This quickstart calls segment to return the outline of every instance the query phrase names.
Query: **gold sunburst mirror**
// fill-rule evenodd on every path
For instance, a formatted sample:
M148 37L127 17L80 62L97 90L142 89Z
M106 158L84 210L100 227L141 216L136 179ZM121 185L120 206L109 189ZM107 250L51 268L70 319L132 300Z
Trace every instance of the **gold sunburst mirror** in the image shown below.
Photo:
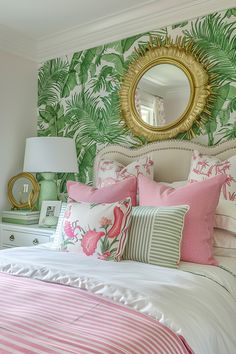
M127 72L124 76L120 91L121 112L128 126L135 135L143 135L148 141L152 141L172 138L180 133L187 132L192 133L191 129L194 123L201 124L204 119L204 115L200 116L207 108L207 101L210 94L209 76L204 66L193 53L191 43L185 44L183 38L178 38L174 43L170 38L166 38L164 42L159 40L158 38L151 38L149 44L144 48L140 47L136 52L136 56L129 66Z

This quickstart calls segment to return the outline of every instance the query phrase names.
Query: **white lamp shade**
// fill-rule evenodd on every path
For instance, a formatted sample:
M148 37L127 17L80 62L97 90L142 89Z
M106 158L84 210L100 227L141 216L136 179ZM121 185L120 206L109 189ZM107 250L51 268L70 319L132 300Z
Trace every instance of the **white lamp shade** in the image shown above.
M76 153L76 149L74 140L70 138L58 137L32 137L26 139L24 163L23 171L28 172L52 172L57 173L62 172L66 173L67 172L75 173L78 172L78 166Z

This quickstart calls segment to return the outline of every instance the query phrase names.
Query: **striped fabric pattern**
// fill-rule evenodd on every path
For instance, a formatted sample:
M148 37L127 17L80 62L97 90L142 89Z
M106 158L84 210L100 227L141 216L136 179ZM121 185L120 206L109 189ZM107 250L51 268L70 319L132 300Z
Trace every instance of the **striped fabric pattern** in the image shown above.
M169 329L154 319L122 305L116 304L97 295L92 294L87 291L58 284L49 283L27 278L18 277L6 274L0 272L0 354L7 354L70 354L119 354L123 353L130 354L188 354L193 353L183 338L177 335Z
M65 212L67 207L67 203L65 202L64 201L61 205L61 208L59 216L57 225L56 230L54 234L54 238L53 242L55 247L58 248L60 248L63 242L62 232L62 228L64 217Z
M181 242L185 216L189 208L188 206L182 205L183 206L159 207L154 207L140 206L132 209L132 218L130 231L124 254L123 259L138 261L176 269L180 259L180 246Z

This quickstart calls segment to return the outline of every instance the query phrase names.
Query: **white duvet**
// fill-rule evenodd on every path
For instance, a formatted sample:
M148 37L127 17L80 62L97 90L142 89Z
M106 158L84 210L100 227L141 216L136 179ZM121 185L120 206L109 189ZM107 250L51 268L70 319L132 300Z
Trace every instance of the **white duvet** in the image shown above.
M236 272L236 258L226 259L219 257L220 261L230 272L218 267L197 265L189 263L182 263L180 269L175 270L142 263L129 261L115 262L107 262L71 253L59 252L42 246L38 247L17 248L0 251L0 271L73 286L86 289L94 293L102 295L156 318L176 332L182 334L196 354L236 354L236 277L232 274Z

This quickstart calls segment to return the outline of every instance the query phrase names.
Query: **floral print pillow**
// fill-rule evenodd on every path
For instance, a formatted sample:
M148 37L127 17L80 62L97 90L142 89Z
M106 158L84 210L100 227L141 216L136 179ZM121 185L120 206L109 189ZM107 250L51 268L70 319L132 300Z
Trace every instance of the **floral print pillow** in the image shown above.
M98 166L96 182L96 187L101 188L115 183L123 180L131 176L135 176L136 177L140 174L153 179L153 161L148 155L137 160L126 166L116 161L108 160L101 159Z
M220 174L224 174L228 176L221 190L221 197L227 200L236 201L236 155L224 161L219 160L219 159L204 155L195 150L193 153L190 171L188 178L188 180L190 183L204 180L208 178L216 176Z
M80 202L78 203L68 203L64 216L62 227L63 239L62 250L72 252L76 252L84 254L86 256L92 256L104 260L120 260L125 246L129 228L132 206L130 197L127 199L115 203L105 204L93 204Z

